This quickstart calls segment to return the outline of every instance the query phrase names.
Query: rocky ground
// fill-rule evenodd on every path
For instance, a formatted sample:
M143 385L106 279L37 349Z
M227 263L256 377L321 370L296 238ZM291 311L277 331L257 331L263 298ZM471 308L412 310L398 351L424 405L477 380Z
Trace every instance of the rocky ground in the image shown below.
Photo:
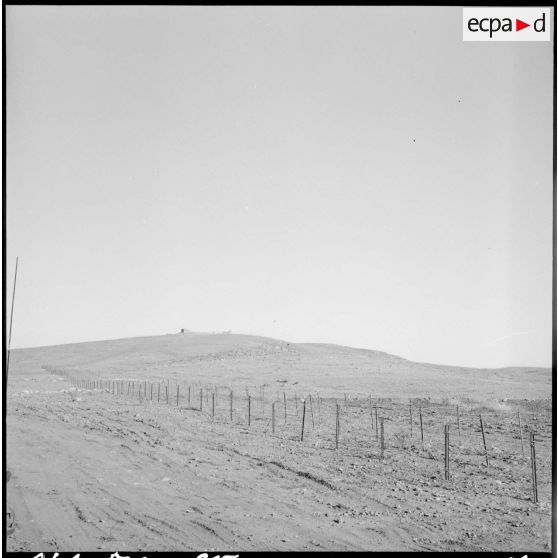
M552 426L549 369L474 370L413 363L383 353L328 346L291 344L247 336L186 334L174 336L22 350L13 352L7 398L7 467L11 474L7 487L8 506L15 515L14 531L7 537L7 551L168 550L471 550L550 551ZM535 430L538 502L533 504L529 432ZM450 424L449 480L445 480L444 427ZM381 457L379 420L384 419L385 449ZM337 403L339 407L340 432L337 449L335 441ZM301 442L303 398L306 402L304 438ZM479 417L483 419L487 456L484 449ZM233 417L230 413L230 389L233 393ZM248 425L248 394L252 411ZM275 430L271 415L275 401Z

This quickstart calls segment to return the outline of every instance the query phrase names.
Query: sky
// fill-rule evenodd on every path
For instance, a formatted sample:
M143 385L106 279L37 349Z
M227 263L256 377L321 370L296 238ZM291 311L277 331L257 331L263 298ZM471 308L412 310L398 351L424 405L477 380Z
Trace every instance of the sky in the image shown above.
M413 360L475 367L550 366L552 326L552 42L463 42L461 7L322 7L6 6L6 287L10 304L16 255L19 261L12 339L12 348L171 333L181 329L256 334L297 342L326 342L385 351Z

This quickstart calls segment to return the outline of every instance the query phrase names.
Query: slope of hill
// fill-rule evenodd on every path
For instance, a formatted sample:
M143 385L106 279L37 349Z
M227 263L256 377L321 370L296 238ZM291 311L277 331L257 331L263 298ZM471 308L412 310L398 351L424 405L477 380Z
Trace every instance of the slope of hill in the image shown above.
M345 393L407 399L413 397L449 398L480 401L495 399L542 399L551 397L551 370L542 368L479 369L413 362L400 357L377 351L325 344L297 344L268 338L245 335L196 333L188 333L92 342L17 350L12 353L13 380L39 371L43 365L77 372L100 378L168 379L210 385L224 385L243 389L262 385L279 386L302 392L319 391L326 396L341 396Z
M10 476L6 489L8 509L15 520L7 539L7 551L60 552L106 551L205 551L292 550L443 551L466 550L546 551L550 550L552 477L552 419L550 413L550 370L521 368L482 370L417 363L385 353L333 345L299 344L245 335L186 333L18 350L12 353L6 405L6 461ZM533 501L529 459L529 431L536 430L538 501ZM445 479L443 426L451 426L450 477ZM483 435L479 428L479 413L483 420Z

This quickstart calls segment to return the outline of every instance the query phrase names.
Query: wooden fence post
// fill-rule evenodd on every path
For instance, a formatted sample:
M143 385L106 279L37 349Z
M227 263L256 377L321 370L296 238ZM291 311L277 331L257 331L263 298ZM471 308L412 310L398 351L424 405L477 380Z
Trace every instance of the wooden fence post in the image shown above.
M446 424L444 427L445 431L445 480L449 480L450 478L449 465L449 425Z
M231 388L230 393L230 419L232 422L233 418L233 391Z
M272 404L272 433L275 433L275 406L276 402L274 401Z
M336 402L336 420L335 441L335 448L338 449L339 436L340 426L340 408L339 403Z
M457 417L458 435L458 442L460 446L461 444L461 437L460 420L459 409L459 405L457 405L456 408Z
M177 387L176 402L177 407L179 404L179 384L177 384Z
M373 432L374 430L374 424L373 415L372 398L370 393L369 398L369 404L371 423L371 428Z
M303 400L303 409L302 424L301 437L301 441L303 441L304 433L305 418L306 400Z
M522 428L520 414L519 407L517 411L519 429L520 439L521 442L522 456L525 457L524 447L523 440Z
M285 392L283 393L284 397L283 396L284 404L284 419L285 425L287 422L287 405L286 394Z
M382 416L380 419L380 459L383 460L384 458L385 443L384 436L384 420L385 420Z
M251 420L251 398L249 394L248 396L248 425L250 428Z
M482 418L481 414L480 416L479 414L481 433L482 431L482 436L485 454L486 464L486 465L488 469L489 464L487 448Z
M422 413L422 409L420 406L419 409L420 424L421 432L421 442L422 444L424 440L423 435L423 428Z
M203 388L200 388L200 411L202 411L203 407Z
M379 440L378 429L378 412L377 403L375 406L375 426L376 442L380 441Z
M212 394L212 417L216 416L215 415L215 391L213 391Z
M535 432L531 430L530 435L531 459L532 484L533 494L533 502L536 503L538 502L537 473L536 470L535 438Z
M313 407L312 400L312 396L308 394L308 398L310 407L310 411L312 423L312 427L314 430L315 425L314 422Z
M410 435L412 438L413 432L413 424L412 405L412 401L411 399L409 403L410 419Z
M188 385L188 405L190 408L191 404L191 385Z

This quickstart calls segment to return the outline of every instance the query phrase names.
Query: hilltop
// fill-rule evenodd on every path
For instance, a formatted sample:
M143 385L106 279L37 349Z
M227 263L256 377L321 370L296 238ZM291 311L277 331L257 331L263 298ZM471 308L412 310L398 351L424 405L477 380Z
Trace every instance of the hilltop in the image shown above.
M11 357L12 379L40 372L44 366L75 371L91 377L108 378L166 379L210 385L223 385L240 388L267 385L302 392L318 391L326 396L371 393L375 396L407 399L411 397L452 398L459 400L542 399L551 397L551 371L547 368L515 368L483 369L414 362L385 352L329 344L297 343L257 336L237 334L184 332L159 336L129 338L14 350Z

